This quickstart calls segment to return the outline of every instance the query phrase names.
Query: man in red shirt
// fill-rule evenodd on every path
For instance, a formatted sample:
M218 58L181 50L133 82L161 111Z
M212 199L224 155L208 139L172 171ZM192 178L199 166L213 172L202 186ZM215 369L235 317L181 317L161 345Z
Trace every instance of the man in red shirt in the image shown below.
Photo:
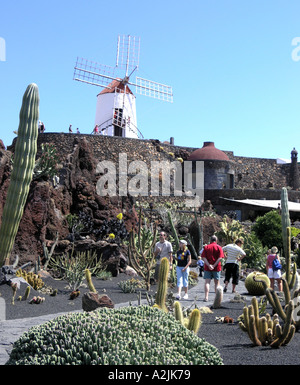
M216 235L211 237L211 242L209 245L205 246L201 256L204 262L204 268L205 290L205 297L204 301L208 302L208 297L210 286L211 279L214 279L215 287L215 293L218 286L219 286L221 270L222 269L221 264L221 259L225 257L221 246L217 245L217 239Z

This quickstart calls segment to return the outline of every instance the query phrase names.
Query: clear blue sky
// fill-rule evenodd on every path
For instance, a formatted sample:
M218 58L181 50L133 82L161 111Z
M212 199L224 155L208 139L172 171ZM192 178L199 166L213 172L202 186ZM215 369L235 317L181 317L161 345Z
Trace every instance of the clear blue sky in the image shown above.
M39 86L40 98L40 119L44 122L47 132L67 132L69 124L79 128L82 133L91 133L94 125L96 106L96 95L101 89L73 80L73 69L77 55L110 66L115 66L117 39L119 34L141 37L140 66L136 75L173 86L174 102L169 103L137 95L137 111L138 127L146 139L157 139L164 141L174 136L175 144L190 147L202 147L204 141L214 141L217 148L234 152L238 156L272 158L290 158L290 153L294 146L300 152L300 50L300 38L296 46L291 45L294 38L300 37L300 4L299 0L175 0L146 1L60 0L43 1L29 0L0 1L0 42L5 40L5 61L0 61L0 137L6 146L10 144L18 127L22 96L28 84L34 82Z

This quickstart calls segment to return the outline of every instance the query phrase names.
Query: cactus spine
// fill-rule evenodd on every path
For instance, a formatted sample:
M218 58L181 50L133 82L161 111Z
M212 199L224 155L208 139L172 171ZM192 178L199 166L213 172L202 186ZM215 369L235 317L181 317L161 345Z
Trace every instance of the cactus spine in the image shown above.
M32 178L37 148L38 125L39 109L39 96L37 84L30 84L25 91L20 112L20 119L14 157L14 161L10 184L8 190L2 217L2 223L0 231L0 266L2 266L6 259L9 259L14 243L20 221L22 217Z
M158 282L158 289L156 295L155 301L158 306L167 313L167 308L165 304L166 300L166 296L168 287L168 281L169 269L170 269L169 265L169 261L165 256L161 261L159 269Z

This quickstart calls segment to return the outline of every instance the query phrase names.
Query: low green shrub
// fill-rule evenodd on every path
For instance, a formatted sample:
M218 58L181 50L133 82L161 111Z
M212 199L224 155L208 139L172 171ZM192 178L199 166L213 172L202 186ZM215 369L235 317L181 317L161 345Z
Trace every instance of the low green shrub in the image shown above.
M136 307L130 306L117 309L102 308L93 312L71 313L59 317L42 325L36 326L27 331L15 342L7 365L60 365L72 364L77 365L165 365L222 365L223 362L216 347L213 346L187 329L175 320L174 316L149 306L144 305Z

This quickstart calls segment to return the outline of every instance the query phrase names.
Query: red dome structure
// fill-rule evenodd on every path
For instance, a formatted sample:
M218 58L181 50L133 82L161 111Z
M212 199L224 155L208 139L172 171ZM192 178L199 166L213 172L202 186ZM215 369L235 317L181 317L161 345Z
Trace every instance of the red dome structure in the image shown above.
M204 142L203 147L193 151L187 160L190 161L210 160L214 160L229 161L229 157L222 151L216 148L214 144L214 142Z

